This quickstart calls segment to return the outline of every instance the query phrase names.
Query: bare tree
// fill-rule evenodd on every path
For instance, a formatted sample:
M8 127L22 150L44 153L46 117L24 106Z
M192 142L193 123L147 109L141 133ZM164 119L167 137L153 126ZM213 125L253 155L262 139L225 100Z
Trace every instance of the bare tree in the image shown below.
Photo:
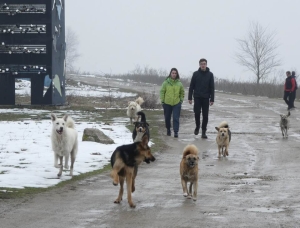
M80 56L80 55L78 52L78 50L79 42L77 33L70 27L67 27L66 34L66 65L67 71L74 71L74 64L76 61Z
M280 65L280 59L278 59L278 54L276 51L279 45L277 43L275 39L276 33L269 31L267 27L265 28L256 22L251 22L248 34L244 39L237 39L239 46L239 50L236 54L236 59L239 64L245 67L256 75L256 81L259 85L261 79L265 77L276 67Z

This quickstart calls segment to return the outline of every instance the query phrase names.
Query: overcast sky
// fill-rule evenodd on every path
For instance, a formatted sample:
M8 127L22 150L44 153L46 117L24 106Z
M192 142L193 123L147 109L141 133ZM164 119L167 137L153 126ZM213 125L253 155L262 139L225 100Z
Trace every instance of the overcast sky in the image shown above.
M200 58L206 58L210 69L216 77L234 79L256 79L250 72L238 65L234 59L234 54L238 47L236 39L245 37L249 27L249 23L254 21L277 32L277 39L279 44L278 53L283 64L277 69L289 70L293 68L300 70L300 0L294 0L170 0L66 0L66 25L72 28L78 35L80 43L78 49L82 56L77 62L78 68L83 71L111 73L115 74L124 73L134 69L136 65L147 66L158 69L165 69L169 71L172 67L176 67L181 75L190 77L193 71L198 70L198 62Z

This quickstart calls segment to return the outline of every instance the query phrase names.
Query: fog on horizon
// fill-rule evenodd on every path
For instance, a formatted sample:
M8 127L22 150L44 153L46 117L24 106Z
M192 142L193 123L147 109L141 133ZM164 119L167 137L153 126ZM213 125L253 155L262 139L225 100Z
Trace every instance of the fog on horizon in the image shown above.
M172 67L176 67L181 75L185 77L191 77L193 71L198 70L198 60L205 57L208 61L208 66L217 78L222 78L240 80L255 80L255 75L240 65L234 59L235 53L238 49L237 39L245 37L248 31L250 22L257 22L271 31L276 31L276 39L280 45L277 50L278 56L281 60L281 66L277 67L277 71L300 70L299 60L300 50L299 46L300 34L299 17L300 1L294 0L281 1L277 0L266 0L262 1L254 0L224 0L201 1L193 0L181 1L177 0L149 1L130 0L126 1L116 0L112 1L96 0L66 0L66 25L76 32L79 40L78 50L81 56L76 63L75 68L85 72L98 73L121 74L134 70L138 64L141 68L147 67L169 71ZM286 75L282 75L284 81Z

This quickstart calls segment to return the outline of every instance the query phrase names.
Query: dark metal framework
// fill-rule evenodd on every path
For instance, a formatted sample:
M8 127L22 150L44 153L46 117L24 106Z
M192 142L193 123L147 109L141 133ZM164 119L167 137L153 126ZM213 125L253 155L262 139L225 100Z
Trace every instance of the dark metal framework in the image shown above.
M30 78L31 82L31 104L36 105L65 105L65 51L66 47L65 40L65 0L0 0L0 105L15 105L15 78Z

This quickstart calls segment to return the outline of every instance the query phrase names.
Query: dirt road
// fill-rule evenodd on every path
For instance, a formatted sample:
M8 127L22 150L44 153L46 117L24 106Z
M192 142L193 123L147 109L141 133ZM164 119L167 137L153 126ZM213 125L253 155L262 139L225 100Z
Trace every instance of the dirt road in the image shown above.
M108 172L63 188L37 195L31 199L15 201L3 201L0 210L0 226L6 228L20 227L25 228L41 227L46 228L70 227L74 228L93 227L197 227L300 227L299 167L300 163L300 133L299 110L293 110L290 117L291 125L288 139L283 139L279 127L279 114L287 112L283 100L276 100L260 97L248 97L216 93L216 102L210 111L208 130L208 139L204 140L197 136L193 135L194 127L194 119L186 117L182 119L178 139L166 136L165 129L162 129L164 139L171 148L166 151L154 151L157 160L153 163L141 165L136 182L136 191L132 196L137 206L134 210L128 206L126 194L121 205L113 204L118 192L118 187L113 186ZM200 156L198 198L196 202L183 197L179 174L179 164L181 159L182 149L189 143L193 143L199 148ZM232 141L230 145L228 158L217 159L216 132L213 128L224 120L228 121L232 132ZM185 102L183 108L191 110L191 106ZM299 103L294 104L300 108Z

